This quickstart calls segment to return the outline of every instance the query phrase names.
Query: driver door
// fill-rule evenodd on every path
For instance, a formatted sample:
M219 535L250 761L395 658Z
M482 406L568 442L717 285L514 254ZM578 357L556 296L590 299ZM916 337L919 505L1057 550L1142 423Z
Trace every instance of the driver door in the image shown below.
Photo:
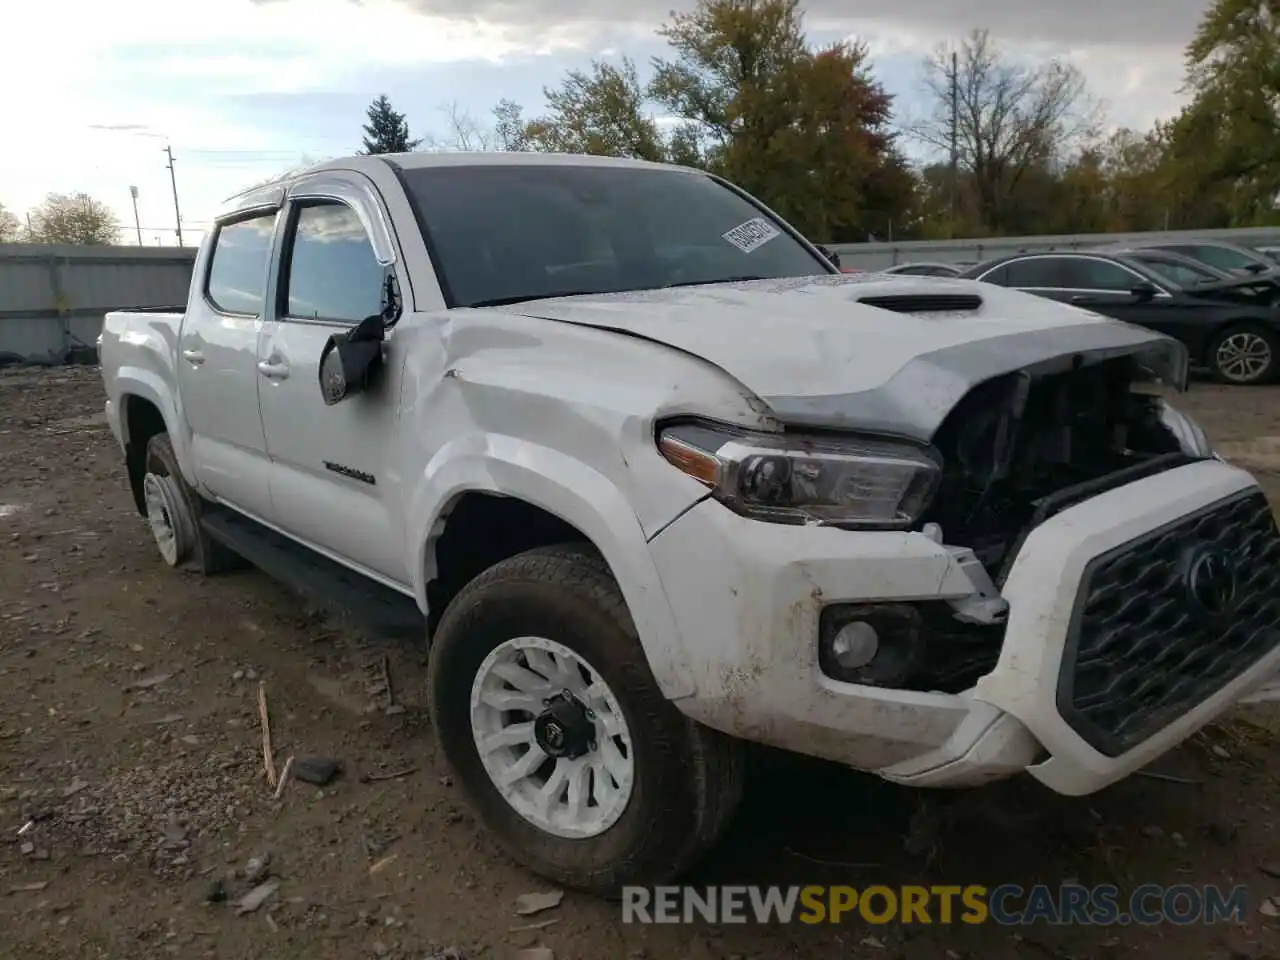
M262 421L270 460L273 519L280 530L389 584L404 586L410 582L406 544L399 517L395 429L402 362L388 340L385 367L372 388L338 405L326 406L319 386L318 363L329 336L344 333L365 317L380 312L385 266L379 262L369 231L381 227L382 220L359 207L374 202L347 184L301 181L291 193L272 306L259 343L257 368Z

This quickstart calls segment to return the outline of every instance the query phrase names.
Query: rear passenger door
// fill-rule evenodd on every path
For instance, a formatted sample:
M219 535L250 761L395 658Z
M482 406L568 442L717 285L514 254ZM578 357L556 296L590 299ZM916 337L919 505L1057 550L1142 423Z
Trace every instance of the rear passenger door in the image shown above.
M178 382L183 414L191 434L191 456L200 483L212 496L245 512L263 516L270 512L269 466L258 404L257 346L262 325L270 255L278 212L273 208L237 213L217 224L207 260L197 265L199 293L191 297L179 337Z
M301 181L291 190L270 315L260 343L258 369L262 419L272 466L273 521L282 531L391 584L403 586L409 582L406 538L393 519L399 515L400 468L395 432L403 357L396 356L394 330L385 345L386 364L370 389L329 407L322 401L317 365L330 335L345 333L366 317L380 312L384 269L369 231L380 231L377 241L383 250L390 249L383 221L368 194L333 174Z

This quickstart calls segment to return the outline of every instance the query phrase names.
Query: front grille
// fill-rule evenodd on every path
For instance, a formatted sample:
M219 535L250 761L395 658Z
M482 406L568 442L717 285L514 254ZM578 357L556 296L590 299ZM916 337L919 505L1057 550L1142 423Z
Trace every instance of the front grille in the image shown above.
M1065 649L1057 693L1058 712L1080 736L1106 756L1117 756L1151 736L1240 675L1280 642L1280 535L1264 494L1251 490L1207 507L1093 559L1084 572ZM1221 614L1223 593L1203 589L1213 580L1203 561L1210 556L1234 570L1235 596Z

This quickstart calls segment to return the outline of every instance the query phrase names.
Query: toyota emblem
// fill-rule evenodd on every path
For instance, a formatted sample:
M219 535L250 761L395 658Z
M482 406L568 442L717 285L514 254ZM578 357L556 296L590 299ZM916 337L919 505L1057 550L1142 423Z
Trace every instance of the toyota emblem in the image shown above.
M1187 564L1186 587L1189 600L1204 613L1217 618L1230 614L1236 605L1238 584L1234 563L1226 551L1212 547L1202 547L1193 551Z

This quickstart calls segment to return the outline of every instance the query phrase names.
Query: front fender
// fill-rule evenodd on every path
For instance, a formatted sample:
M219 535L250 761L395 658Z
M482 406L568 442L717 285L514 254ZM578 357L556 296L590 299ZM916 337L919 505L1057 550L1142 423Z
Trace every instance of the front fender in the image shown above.
M580 530L603 555L623 593L646 656L660 689L669 700L687 697L694 692L684 648L640 523L627 498L607 477L587 465L553 449L510 437L489 435L460 438L442 447L429 461L411 497L408 514L411 543L417 544L412 583L421 609L427 610L426 583L434 574L433 544L443 530L449 509L464 493L473 492L503 495L522 500L556 516Z
M119 406L119 422L121 439L126 446L130 442L128 404L133 397L150 402L161 414L185 481L193 488L197 487L190 454L190 439L178 405L178 399L172 387L156 372L134 366L122 366L116 373L114 384Z

